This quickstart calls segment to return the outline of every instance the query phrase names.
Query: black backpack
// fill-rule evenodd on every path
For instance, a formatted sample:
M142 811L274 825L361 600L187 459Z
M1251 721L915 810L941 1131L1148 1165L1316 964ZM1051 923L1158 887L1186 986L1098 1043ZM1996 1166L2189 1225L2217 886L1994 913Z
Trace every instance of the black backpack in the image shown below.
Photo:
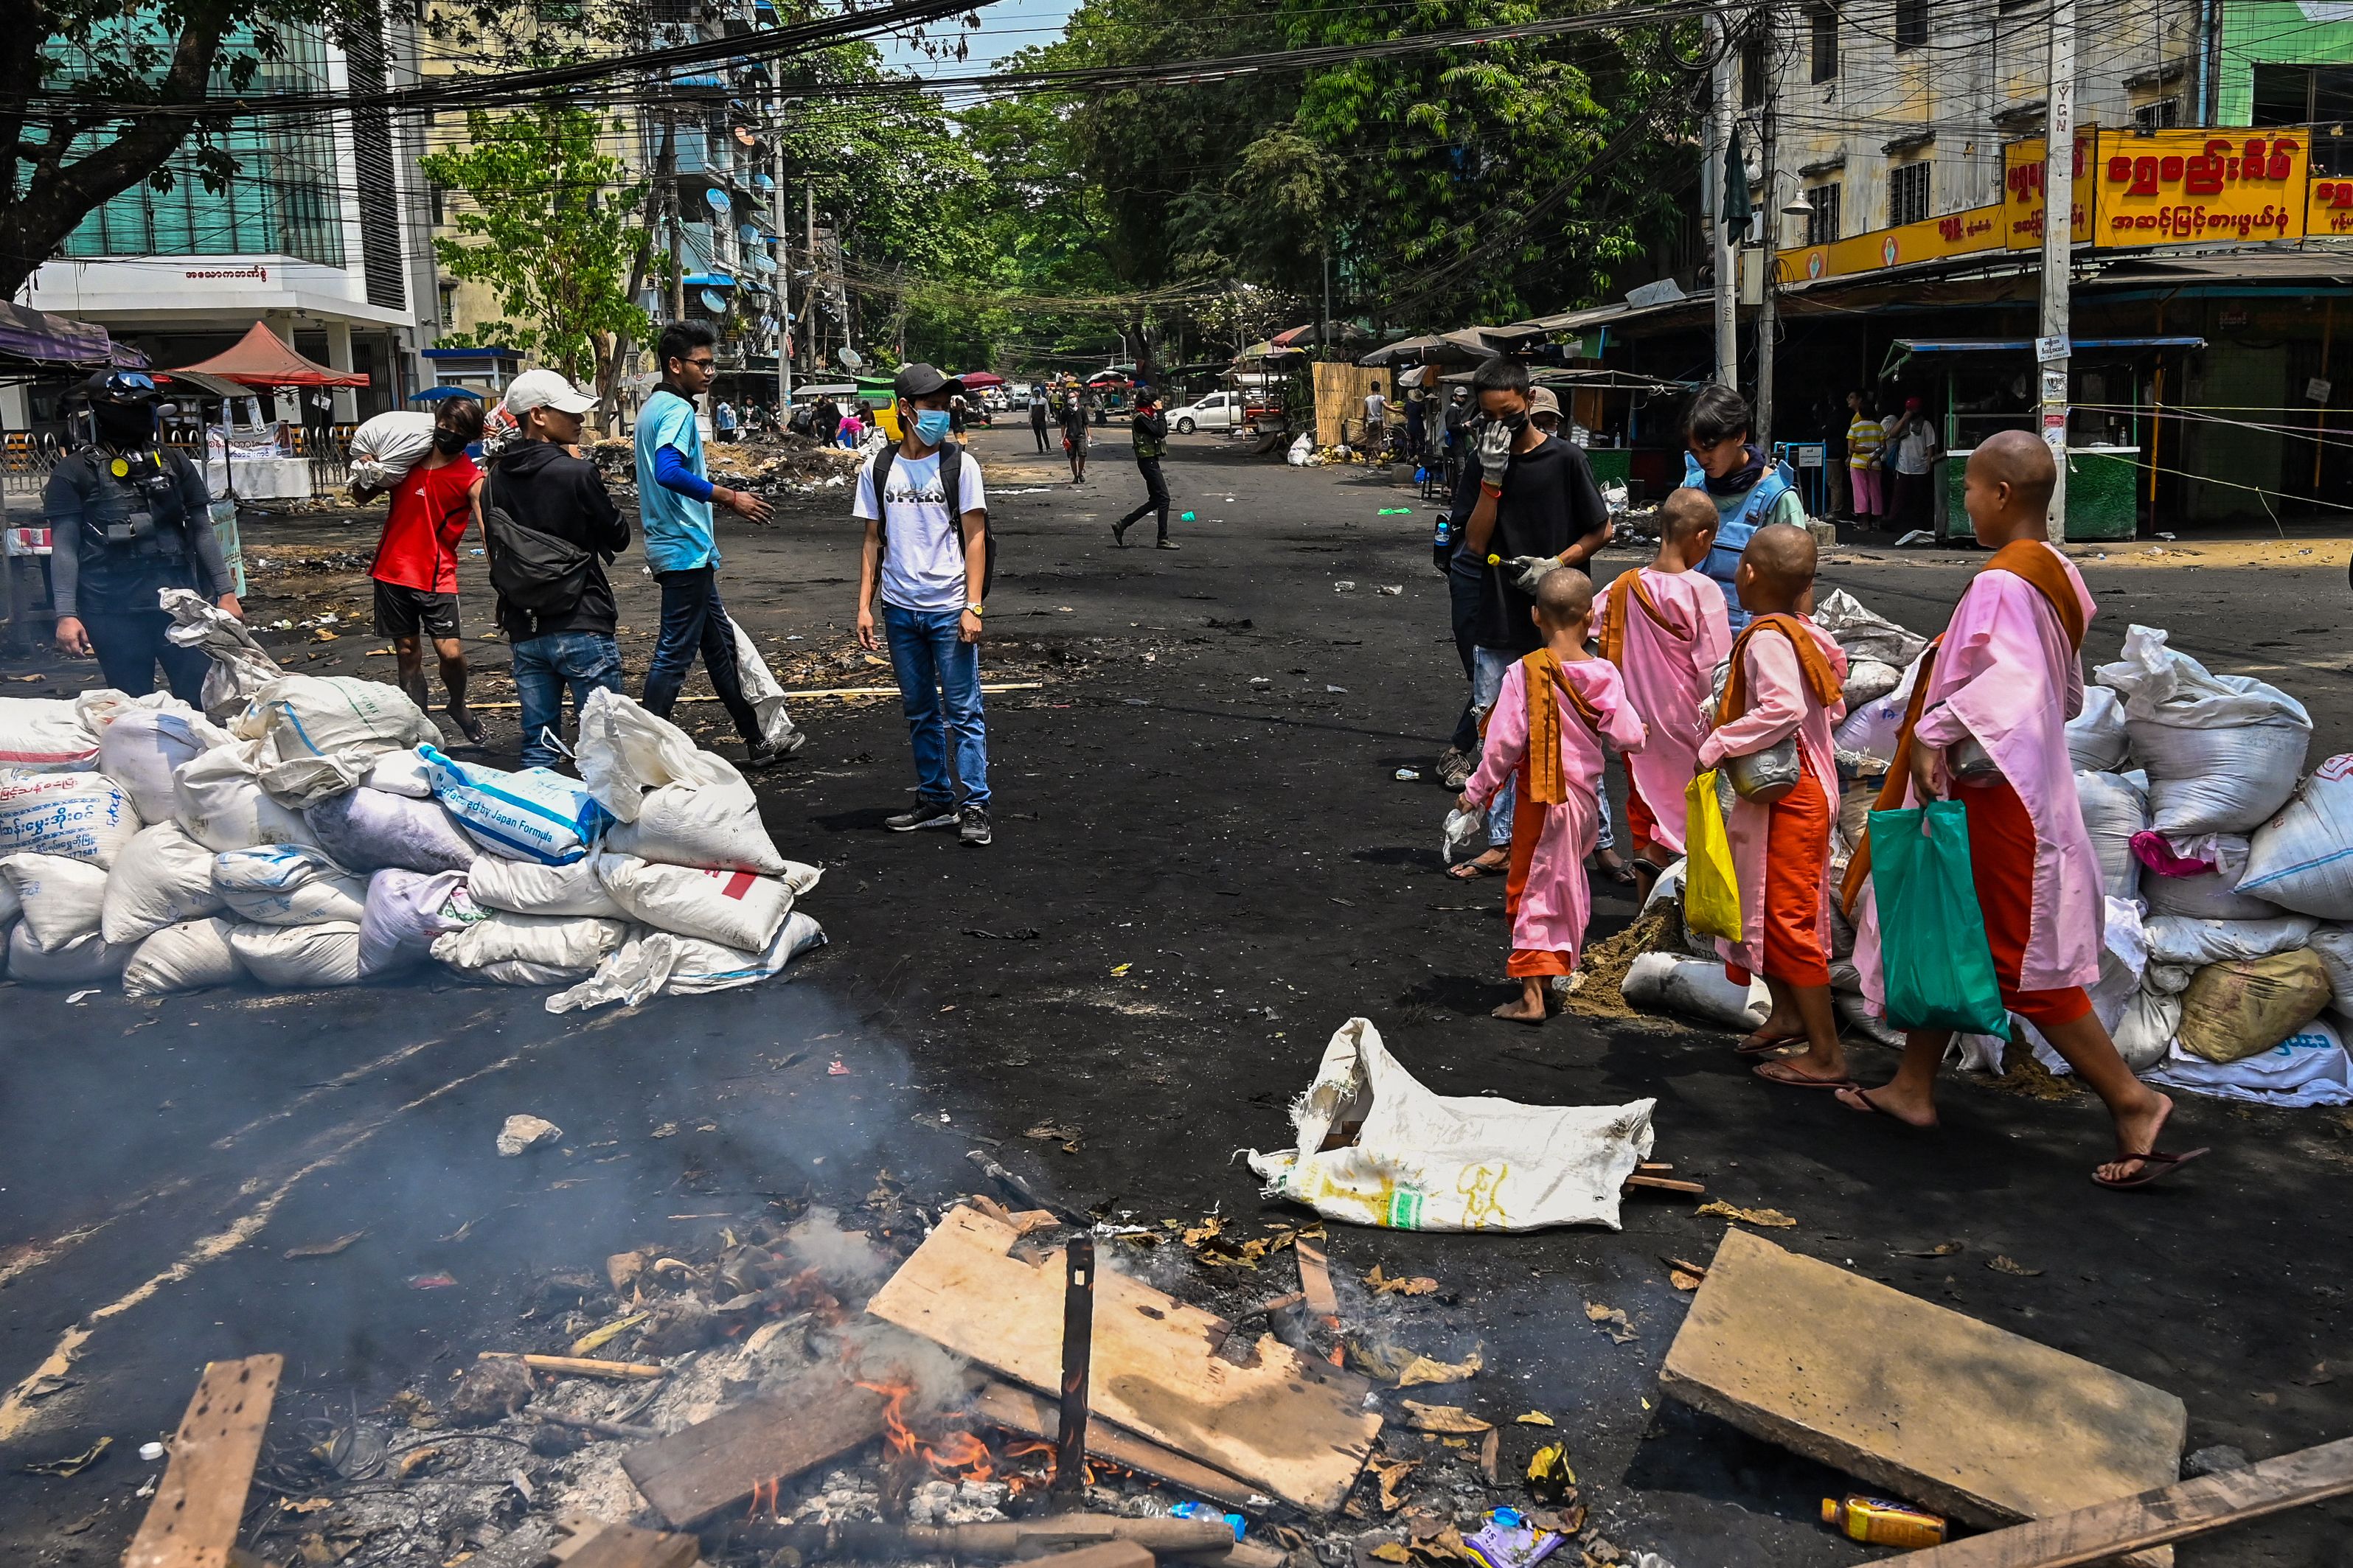
M963 447L950 440L939 447L942 486L950 521L950 531L962 555L966 547L961 521L961 477L965 456ZM874 459L872 478L878 532L887 552L887 507L883 500L888 475L900 452L896 443L884 446ZM994 531L985 530L987 541L980 594L985 600L990 589L998 555L997 542Z
M577 606L598 553L561 536L522 522L497 502L497 475L484 495L484 543L491 583L501 605L535 617L567 614Z

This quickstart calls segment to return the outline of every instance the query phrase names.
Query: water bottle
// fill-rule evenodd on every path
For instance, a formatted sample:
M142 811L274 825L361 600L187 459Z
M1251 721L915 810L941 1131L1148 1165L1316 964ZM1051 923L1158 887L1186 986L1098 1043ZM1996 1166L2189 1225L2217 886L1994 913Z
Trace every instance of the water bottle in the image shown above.
M1451 549L1453 542L1451 516L1448 512L1440 511L1435 526L1433 543L1435 549L1443 552Z

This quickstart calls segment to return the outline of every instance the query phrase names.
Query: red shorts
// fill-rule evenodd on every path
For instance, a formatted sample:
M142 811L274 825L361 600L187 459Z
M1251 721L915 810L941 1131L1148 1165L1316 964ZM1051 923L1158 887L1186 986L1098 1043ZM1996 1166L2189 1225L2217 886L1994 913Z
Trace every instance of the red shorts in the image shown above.
M1620 759L1626 787L1626 812L1630 834L1638 855L1655 847L1656 818L1642 796L1630 769L1630 763Z
M1969 837L1973 882L2002 1000L2007 1009L2045 1030L2078 1020L2093 1011L2088 997L2081 985L2036 992L2018 989L2031 918L2033 869L2038 844L2031 820L2015 789L2005 780L1986 787L1961 787L1955 792L1964 806Z

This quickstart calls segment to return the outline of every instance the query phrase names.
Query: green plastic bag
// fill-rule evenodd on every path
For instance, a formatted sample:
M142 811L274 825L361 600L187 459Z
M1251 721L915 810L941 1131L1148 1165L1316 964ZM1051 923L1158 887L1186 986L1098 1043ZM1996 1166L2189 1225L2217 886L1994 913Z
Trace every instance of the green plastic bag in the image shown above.
M1940 800L1918 808L1870 813L1871 879L1880 929L1885 1017L1896 1029L1950 1030L2010 1038L2009 1015L2002 1002L1971 873L1968 837L1964 807L1958 801Z

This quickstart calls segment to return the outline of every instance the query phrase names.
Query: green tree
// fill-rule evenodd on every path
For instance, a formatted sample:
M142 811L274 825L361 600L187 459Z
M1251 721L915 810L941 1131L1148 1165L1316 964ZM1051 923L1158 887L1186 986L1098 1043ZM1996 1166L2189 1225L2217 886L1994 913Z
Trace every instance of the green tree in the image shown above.
M453 277L488 284L514 325L496 324L514 345L534 353L576 381L591 367L606 382L618 343L647 341L651 322L631 297L631 281L648 267L648 232L634 217L648 195L644 184L626 184L622 160L599 151L598 135L606 121L587 110L548 104L526 113L495 118L479 110L469 114L467 145L428 153L420 161L425 176L468 199L451 218L458 236L435 240L438 258Z

